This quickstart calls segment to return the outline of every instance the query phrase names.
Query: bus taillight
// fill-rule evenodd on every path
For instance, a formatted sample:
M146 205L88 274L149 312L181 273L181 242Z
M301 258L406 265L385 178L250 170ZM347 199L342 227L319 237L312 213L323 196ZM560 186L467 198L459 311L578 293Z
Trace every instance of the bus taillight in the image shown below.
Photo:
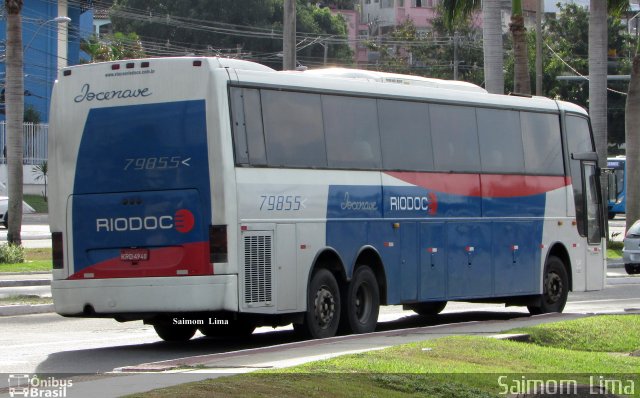
M228 262L227 237L227 229L226 225L210 225L209 231L210 253L210 263L223 263Z
M54 232L51 234L52 242L52 255L53 269L63 269L63 261L64 253L62 232Z

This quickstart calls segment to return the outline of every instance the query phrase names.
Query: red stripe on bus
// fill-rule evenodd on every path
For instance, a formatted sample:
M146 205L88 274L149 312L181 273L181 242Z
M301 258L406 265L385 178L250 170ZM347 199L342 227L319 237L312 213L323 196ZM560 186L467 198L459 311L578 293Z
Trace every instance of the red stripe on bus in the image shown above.
M68 278L73 280L94 279L125 278L150 277L168 277L202 275L213 275L213 267L209 260L209 242L197 242L174 247L167 247L150 249L149 260L136 262L123 261L118 257L89 266L75 273Z
M415 172L385 172L390 176L411 184L433 191L449 194L476 197L504 198L529 196L543 194L570 185L570 178L562 176L526 176L520 175L470 174L427 173Z

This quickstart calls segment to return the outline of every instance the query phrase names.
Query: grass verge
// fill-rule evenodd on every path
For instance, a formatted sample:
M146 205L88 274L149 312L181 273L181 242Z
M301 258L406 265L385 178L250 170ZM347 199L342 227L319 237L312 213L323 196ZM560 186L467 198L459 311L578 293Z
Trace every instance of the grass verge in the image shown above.
M25 249L25 263L4 264L0 264L0 273L5 272L44 272L52 270L52 254L50 248L36 248L32 249Z
M53 302L51 297L42 297L35 295L12 295L4 298L0 298L0 305L24 305L47 304L52 304Z
M472 336L454 336L393 347L388 349L338 357L284 369L220 378L158 390L135 396L144 397L172 397L176 395L195 397L206 397L212 394L228 397L252 396L257 397L285 396L300 397L350 397L354 396L399 397L479 397L500 396L506 387L519 386L522 375L543 377L547 380L575 380L579 383L590 384L590 375L616 376L625 381L632 377L636 387L640 385L640 357L583 350L590 340L599 351L629 352L640 349L640 339L631 335L629 339L617 339L609 345L606 341L631 328L640 329L640 318L636 314L617 317L603 316L524 329L519 331L542 333L546 338L534 338L534 343L522 343ZM573 344L567 339L553 338L566 332L583 344ZM553 330L545 334L543 330ZM637 397L640 391L634 391Z
M23 197L24 201L32 207L38 213L48 213L48 202L43 199L45 198L41 195L24 195Z

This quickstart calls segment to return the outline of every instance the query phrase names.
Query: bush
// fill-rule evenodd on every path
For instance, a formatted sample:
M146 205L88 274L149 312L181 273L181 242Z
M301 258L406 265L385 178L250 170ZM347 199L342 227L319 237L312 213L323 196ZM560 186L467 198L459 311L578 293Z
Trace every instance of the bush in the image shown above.
M0 246L0 264L8 264L23 263L25 260L25 251L23 247L18 245L5 244Z
M624 246L624 243L622 242L609 240L607 243L607 248L611 250L622 250Z

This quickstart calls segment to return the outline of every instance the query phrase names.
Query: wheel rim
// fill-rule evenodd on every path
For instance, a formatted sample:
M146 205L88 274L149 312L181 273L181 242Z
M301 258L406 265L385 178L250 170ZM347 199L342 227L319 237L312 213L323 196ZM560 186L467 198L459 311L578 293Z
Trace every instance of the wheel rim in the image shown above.
M335 315L335 298L330 289L326 286L322 286L316 293L315 302L315 317L317 324L320 328L325 329L329 327Z
M564 289L562 278L557 273L553 272L549 272L545 279L545 284L546 296L548 303L554 303L559 301L562 297Z
M372 294L368 284L364 283L357 287L354 301L356 318L361 322L364 323L367 321L370 315L371 311Z

